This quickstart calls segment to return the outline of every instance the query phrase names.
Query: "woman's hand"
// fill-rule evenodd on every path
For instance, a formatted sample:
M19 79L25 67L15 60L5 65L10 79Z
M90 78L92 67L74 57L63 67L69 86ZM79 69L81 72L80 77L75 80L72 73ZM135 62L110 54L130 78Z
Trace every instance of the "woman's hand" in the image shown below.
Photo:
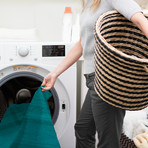
M135 13L131 18L131 21L144 33L147 38L148 38L148 19L140 12Z
M144 133L138 135L134 138L133 139L134 142L137 148L148 148L148 132Z
M56 74L55 74L51 72L51 73L48 74L44 79L42 84L41 85L41 86L45 86L46 87L41 87L43 92L44 91L45 91L49 90L53 87L55 83L57 78Z

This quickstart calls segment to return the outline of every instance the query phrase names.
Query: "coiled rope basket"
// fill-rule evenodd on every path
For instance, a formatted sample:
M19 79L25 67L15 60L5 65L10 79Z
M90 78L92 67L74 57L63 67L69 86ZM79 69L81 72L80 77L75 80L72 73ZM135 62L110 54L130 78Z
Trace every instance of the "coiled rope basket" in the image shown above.
M117 107L128 110L139 110L144 108L148 106L148 40L145 36L133 23L126 19L126 18L116 11L109 11L100 16L96 23L95 32L95 75L94 84L95 90L101 99L114 106Z

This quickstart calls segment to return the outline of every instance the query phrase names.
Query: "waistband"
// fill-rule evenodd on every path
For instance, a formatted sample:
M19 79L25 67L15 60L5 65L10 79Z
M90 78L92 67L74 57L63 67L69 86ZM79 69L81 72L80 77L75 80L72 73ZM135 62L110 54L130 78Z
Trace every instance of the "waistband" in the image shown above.
M88 74L84 74L85 78L87 79L94 78L95 74L95 72Z

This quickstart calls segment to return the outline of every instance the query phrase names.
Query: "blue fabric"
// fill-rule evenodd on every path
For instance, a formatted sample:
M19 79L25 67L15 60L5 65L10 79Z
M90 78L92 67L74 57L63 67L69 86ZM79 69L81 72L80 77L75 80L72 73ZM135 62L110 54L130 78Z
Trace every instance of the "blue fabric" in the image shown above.
M32 103L14 104L10 105L5 114L0 124L0 147L3 148L60 148L60 145L58 141L57 137L52 121L49 107L48 103L48 99L53 95L48 91L44 92L43 93L40 87L35 93L31 102Z

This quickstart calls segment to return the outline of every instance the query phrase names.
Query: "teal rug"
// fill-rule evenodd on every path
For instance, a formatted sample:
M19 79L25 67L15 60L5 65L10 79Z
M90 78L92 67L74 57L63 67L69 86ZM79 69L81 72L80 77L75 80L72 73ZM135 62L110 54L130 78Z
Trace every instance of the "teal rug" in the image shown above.
M32 99L31 103L15 104L10 105L5 113L3 118L0 124L0 148L60 148L60 144L59 144L55 130L53 125L49 107L47 99L48 100L52 95L49 91L44 92L43 93L40 87L35 93Z

